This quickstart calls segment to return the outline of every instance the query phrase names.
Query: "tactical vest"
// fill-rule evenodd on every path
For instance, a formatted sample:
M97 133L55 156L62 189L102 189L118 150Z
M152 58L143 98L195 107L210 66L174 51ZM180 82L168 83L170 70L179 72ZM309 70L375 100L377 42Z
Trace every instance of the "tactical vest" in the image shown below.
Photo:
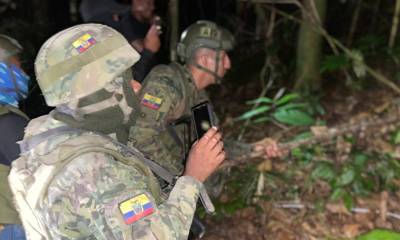
M138 169L147 177L148 181L149 190L152 194L158 203L161 201L159 185L156 179L147 165L141 161L142 155L136 150L128 151L119 144L114 142L107 137L94 134L90 132L84 132L58 145L48 153L38 156L33 157L33 151L23 153L20 158L14 161L12 169L9 176L9 181L12 182L12 190L17 207L28 239L51 239L49 231L40 211L46 202L47 190L52 181L62 170L67 165L78 156L87 153L104 153L112 156L115 160ZM64 135L55 134L59 137Z

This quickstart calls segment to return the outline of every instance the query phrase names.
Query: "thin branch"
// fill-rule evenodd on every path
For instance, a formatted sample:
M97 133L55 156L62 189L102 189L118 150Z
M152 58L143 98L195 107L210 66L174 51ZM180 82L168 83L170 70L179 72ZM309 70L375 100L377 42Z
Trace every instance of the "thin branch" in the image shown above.
M323 134L315 135L309 138L278 144L278 145L282 152L289 152L291 150L300 146L317 144L322 144L330 142L337 137L347 134L354 134L358 132L369 131L374 131L388 125L393 124L397 126L400 125L400 109L392 112L385 117L376 119L372 118L369 120L363 120L359 122L351 122L325 129ZM235 146L236 151L235 158L224 163L222 167L231 167L243 164L258 163L263 159L256 159L264 156L264 151L257 151L253 148L254 144L248 144L242 143L239 145ZM267 144L271 141L268 137L255 143L258 145Z
M273 205L275 208L292 209L307 209L307 208L311 209L315 209L314 205L312 204L306 204L295 202L290 202L288 203L276 203ZM371 212L380 213L380 211L378 210L373 211L370 209L369 208L353 207L350 211L354 213L361 213L366 214ZM400 220L400 213L392 212L386 212L385 215L385 217L390 217Z

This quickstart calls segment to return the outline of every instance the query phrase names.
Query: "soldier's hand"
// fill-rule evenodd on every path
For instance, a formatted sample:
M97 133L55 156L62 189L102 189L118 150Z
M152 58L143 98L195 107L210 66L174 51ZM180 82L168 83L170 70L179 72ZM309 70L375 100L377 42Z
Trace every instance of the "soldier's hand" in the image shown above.
M253 144L254 146L254 151L259 152L263 152L262 154L264 158L271 158L282 157L283 154L276 141L270 138L266 138L262 140Z
M135 94L137 94L140 90L142 86L141 87L141 83L135 80L130 80L130 85Z
M153 24L148 31L145 37L144 42L144 48L154 53L158 52L159 49L161 44L159 36L159 33L155 24Z
M204 182L218 167L225 159L225 153L223 147L222 136L215 127L211 127L201 139L194 143L189 154L188 159L185 170L184 175L193 177L202 182Z

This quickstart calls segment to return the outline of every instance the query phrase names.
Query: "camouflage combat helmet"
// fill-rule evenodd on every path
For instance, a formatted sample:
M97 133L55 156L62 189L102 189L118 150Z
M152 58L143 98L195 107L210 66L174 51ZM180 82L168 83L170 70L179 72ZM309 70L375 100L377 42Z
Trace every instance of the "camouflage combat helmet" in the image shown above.
M139 59L139 55L131 46L120 33L109 27L98 24L82 24L67 29L56 34L46 41L41 48L37 56L35 63L35 70L38 83L49 106L55 106L74 102L103 88L114 79L126 71Z
M190 60L192 56L196 49L201 48L208 48L216 50L232 50L234 43L234 38L232 34L226 29L219 26L213 22L204 20L201 20L191 25L181 34L181 38L178 44L177 52L182 61L186 61Z
M5 35L0 34L0 61L4 61L8 59L9 57L18 55L23 49L22 47L17 40L14 39Z

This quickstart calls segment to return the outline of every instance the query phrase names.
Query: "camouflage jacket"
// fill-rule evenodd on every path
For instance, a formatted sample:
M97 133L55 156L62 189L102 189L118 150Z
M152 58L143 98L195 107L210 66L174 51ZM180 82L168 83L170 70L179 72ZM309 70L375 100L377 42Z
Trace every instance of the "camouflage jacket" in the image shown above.
M45 227L49 239L186 239L188 235L200 189L201 183L190 177L180 177L177 181L168 198L164 200L159 198L159 187L151 183L158 182L148 167L139 161L137 157L124 155L119 147L109 139L91 132L73 132L53 136L36 146L31 150L22 154L13 164L9 179L11 183L15 179L26 183L27 188L31 188L34 194L27 193L24 201L18 201L18 187L25 184L11 184L11 188L17 200L17 204L25 229L29 229L29 213L24 212L23 202L27 202ZM31 121L27 128L24 140L43 132L64 125L49 116L44 116ZM46 167L52 167L52 172L46 175ZM28 239L33 239L32 235L27 231Z
M177 142L168 127L172 123L176 120L186 116L190 119L191 107L203 101L208 100L208 97L205 92L197 90L191 75L187 68L176 63L172 63L169 65L158 65L151 71L144 81L139 96L141 110L141 114L137 120L135 125L130 128L129 139L128 145L134 146L139 149L148 157L156 161L171 172L175 174L182 173L184 166L184 148L181 144ZM174 128L180 140L184 139L184 125L179 125ZM193 128L185 131L189 131L193 134Z
M16 108L11 106L5 106L0 104L0 127L2 134L0 137L0 158L0 168L0 224L19 224L21 223L17 212L12 201L12 195L7 179L10 169L8 163L18 157L19 152L18 147L15 142L21 140L28 118L23 112ZM2 120L6 121L2 125Z

